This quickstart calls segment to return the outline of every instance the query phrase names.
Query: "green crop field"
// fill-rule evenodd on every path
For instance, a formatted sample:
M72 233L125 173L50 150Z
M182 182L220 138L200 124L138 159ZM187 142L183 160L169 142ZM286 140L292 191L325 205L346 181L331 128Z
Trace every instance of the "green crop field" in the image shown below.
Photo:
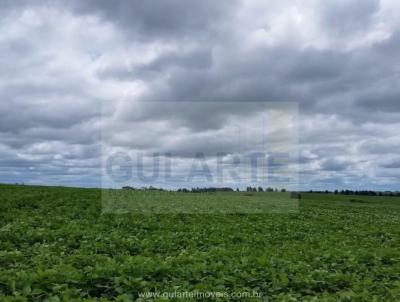
M123 213L152 214L176 214L180 213L189 214L214 214L241 213L245 214L276 213L295 213L299 212L299 198L292 199L289 192L282 193L280 192L241 192L243 193L232 192L198 193L199 194L161 191L121 190L102 190L101 199L102 212L118 214Z
M208 297L203 300L226 301L230 299L240 301L400 301L400 198L382 197L349 196L329 194L303 194L297 211L292 213L208 213L204 214L164 213L137 213L115 214L102 212L101 191L97 189L82 189L0 185L0 301L167 301L160 298L139 297L146 293L198 292L241 293L258 293L250 297ZM200 202L211 193L158 193L166 196ZM253 197L241 192L215 194L210 199L217 200L243 199L243 204ZM268 197L267 193L253 193L258 202Z

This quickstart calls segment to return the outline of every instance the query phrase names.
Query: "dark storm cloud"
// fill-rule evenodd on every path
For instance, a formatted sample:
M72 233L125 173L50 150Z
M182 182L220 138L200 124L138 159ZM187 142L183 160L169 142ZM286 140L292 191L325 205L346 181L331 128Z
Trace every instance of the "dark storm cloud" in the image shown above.
M323 170L330 171L341 171L352 168L351 167L351 162L347 160L340 160L332 158L333 159L330 159L323 161L321 167Z
M329 32L342 37L348 35L368 30L373 24L373 18L375 13L377 13L380 7L380 0L366 0L361 2L357 0L341 0L337 1L320 2L320 10L321 14L318 16L323 27Z
M212 26L216 22L205 17L201 19L206 23L188 21L192 10L188 2L172 1L163 12L164 18L156 18L159 11L153 11L151 19L138 12L155 10L151 2L144 5L134 1L129 3L123 2L118 5L110 5L106 1L85 3L82 7L77 6L79 11L87 13L99 12L109 21L117 24L123 28L126 24L127 29L144 35L150 31L152 37L184 37L186 31L193 31L191 39L200 43L189 54L180 48L174 52L163 53L149 63L133 67L109 71L111 76L154 80L169 74L169 79L158 90L156 82L147 100L174 100L285 101L301 102L303 109L336 93L337 100L326 101L320 110L326 108L329 114L331 102L339 103L342 98L349 98L346 105L350 111L352 100L362 107L368 107L371 103L376 104L375 100L362 102L357 99L363 90L382 76L387 76L387 70L393 68L390 57L388 61L391 66L386 66L385 59L380 53L380 48L390 45L395 36L373 46L372 50L362 49L343 53L339 49L317 50L310 48L300 50L296 47L274 47L266 49L255 49L248 53L237 51L242 41L234 41L235 28L229 27L218 42L209 37L208 51L205 43L201 43L201 32L198 26L205 25L205 32L214 33L206 26ZM367 30L373 22L373 16L380 10L379 1L366 1L361 4L356 1L341 1L327 3L318 8L320 20L324 25L323 29L341 34ZM230 21L231 6L229 12L221 10L220 4L201 3L201 8L194 7L197 15L212 11L216 14L224 14L225 20ZM215 51L218 47L222 49L221 58ZM136 18L124 18L136 13L140 15ZM381 107L390 107L391 103L388 99L387 104ZM213 56L220 62L212 62ZM387 99L384 93L380 98ZM170 19L170 15L179 16ZM107 70L102 74L107 76ZM335 107L331 111L337 112Z
M200 48L188 51L170 51L162 54L150 62L146 64L139 65L134 68L127 66L102 70L99 75L100 77L109 78L107 77L116 78L123 80L144 80L142 79L150 80L167 72L168 73L171 68L177 69L190 70L195 73L197 69L207 69L211 67L212 63L212 53L210 49L198 47Z
M378 156L382 155L381 161L385 157L383 156L388 155L397 154L400 147L400 138L399 134L394 136L390 136L383 138L374 138L362 141L358 148L360 152L365 152L369 154L373 154Z
M366 108L368 110L372 110L376 112L396 112L400 111L400 88L395 86L397 84L393 83L393 87L388 87L384 90L373 92L370 94L358 99L356 103L358 106ZM397 89L399 91L394 91Z
M211 0L199 1L171 0L161 2L152 0L148 1L124 1L112 2L105 0L90 0L88 1L75 1L72 5L74 12L87 15L98 14L106 21L118 24L122 31L126 32L132 37L142 40L150 40L159 39L163 40L188 38L189 39L197 39L201 37L206 37L218 29L216 26L219 20L223 20L236 5L238 1L230 1L228 5L222 1L215 1Z
M399 56L400 46L400 31L396 28L390 38L375 46L374 49L384 57L386 57L389 62L390 62L393 56L397 57Z
M391 169L400 169L400 158L396 158L391 160L387 160L379 166L382 166L380 167Z

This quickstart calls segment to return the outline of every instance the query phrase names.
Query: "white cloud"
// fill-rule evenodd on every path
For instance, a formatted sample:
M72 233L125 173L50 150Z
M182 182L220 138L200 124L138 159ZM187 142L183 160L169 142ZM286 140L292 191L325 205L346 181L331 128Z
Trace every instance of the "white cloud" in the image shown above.
M227 4L213 1L195 2L175 1L155 7L135 1L124 1L109 7L106 1L68 2L32 2L8 4L1 8L0 37L0 152L4 169L0 181L12 181L88 184L98 184L100 171L100 134L115 146L123 147L134 141L138 149L152 152L158 149L180 154L182 163L198 149L207 148L214 151L226 147L238 152L248 151L256 142L256 137L241 145L232 141L236 134L230 124L231 117L247 126L252 126L247 118L257 111L248 101L297 102L301 113L301 126L298 130L301 151L300 166L304 173L305 186L349 186L382 184L394 188L400 176L385 158L395 156L399 139L396 131L400 115L398 82L400 71L398 67L400 44L398 2L389 0L345 1L263 1L242 0ZM239 102L240 106L234 108L212 103L205 107L170 105L175 101ZM206 143L216 137L222 138L214 143ZM165 105L154 101L168 101Z

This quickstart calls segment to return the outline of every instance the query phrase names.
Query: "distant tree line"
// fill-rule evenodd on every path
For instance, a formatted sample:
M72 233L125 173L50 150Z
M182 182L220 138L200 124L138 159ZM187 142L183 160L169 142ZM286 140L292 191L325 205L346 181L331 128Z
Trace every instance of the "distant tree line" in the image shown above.
M326 190L309 190L308 193L338 194L345 195L352 195L375 196L400 196L400 191L386 191L360 190L336 190L332 191ZM230 187L206 187L202 188L198 187L187 189L189 188L181 188L177 189L177 192L192 193L222 192L233 192L235 191L240 192L239 188L234 189ZM288 191L284 188L281 189L269 187L265 188L261 187L262 186L256 187L249 186L244 190L247 192L284 192ZM158 188L153 186L136 188L129 186L125 186L121 189L127 190L150 191L168 191L162 188Z
M215 192L232 192L235 190L229 187L218 187L220 188L214 187L209 187L201 188L197 187L195 188L190 188L192 189L184 188L180 188L176 190L177 192L194 193ZM149 187L143 187L137 188L129 186L125 186L121 188L124 190L146 191L168 191L164 189L151 186ZM238 187L236 190L239 191Z
M279 190L278 188L274 188L270 187L263 189L263 188L259 186L258 188L256 187L252 187L250 186L246 188L247 193L248 192L278 192L278 191L282 192L286 192L286 189L283 188Z
M166 190L162 188L152 187L154 186L144 187L137 188L129 186L125 186L121 188L124 190L128 190L145 191L166 191Z
M194 193L199 193L216 192L232 192L235 190L229 187L218 187L220 188L214 187L207 187L203 188L195 187L197 188L185 189L187 188L178 189L177 192L184 192L189 193L187 192Z
M340 190L328 191L330 190L317 191L311 190L307 192L310 193L320 193L331 194L352 195L374 196L400 196L400 192L398 191L395 192L391 191L384 191L362 190Z
M177 192L187 192L196 193L215 192L232 192L237 191L235 192L240 192L239 188L234 189L230 187L208 187L202 188L196 187L198 188L190 188L192 189L182 188L178 189ZM276 192L280 191L282 192L286 192L286 189L280 189L280 190L272 188L265 188L265 189L261 187L247 187L245 192Z
M177 192L192 193L196 193L219 192L234 192L234 191L238 192L242 191L238 188L234 189L230 187L204 187L202 188L198 187L194 187L189 189L187 188L181 188L177 189ZM270 187L266 188L260 187L262 186L256 187L254 187L248 186L245 191L248 192L286 192L286 188L279 189ZM165 189L154 187L153 186L136 188L131 186L125 186L121 188L124 190L151 191L165 191Z

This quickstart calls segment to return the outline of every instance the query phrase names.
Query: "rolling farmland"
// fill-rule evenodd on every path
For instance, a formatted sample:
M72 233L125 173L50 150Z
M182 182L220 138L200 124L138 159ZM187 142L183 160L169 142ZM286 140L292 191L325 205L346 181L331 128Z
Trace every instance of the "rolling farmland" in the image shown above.
M230 299L243 301L400 301L400 197L357 197L329 194L303 194L298 211L293 213L216 213L194 214L171 213L167 214L135 213L116 214L102 213L100 189L93 189L0 185L0 301L165 301L157 298L141 297L142 293L183 292L257 292L263 296ZM262 201L266 193L255 193L251 197L243 192L226 193L176 193L168 195L198 202L209 199L218 200L242 199L244 203L253 197ZM228 301L229 297L219 297L218 301Z

